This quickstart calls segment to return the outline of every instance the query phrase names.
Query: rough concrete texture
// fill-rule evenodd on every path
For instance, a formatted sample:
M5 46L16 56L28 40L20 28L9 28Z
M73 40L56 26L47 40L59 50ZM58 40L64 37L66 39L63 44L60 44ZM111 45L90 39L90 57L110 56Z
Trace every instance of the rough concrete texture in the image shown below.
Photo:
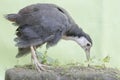
M52 68L48 70L50 71L45 71L37 72L36 70L30 69L20 68L16 68L8 69L6 72L5 76L5 80L120 80L120 72L118 70L114 69L98 69L94 68L82 67L76 67L64 68L58 67L56 68Z

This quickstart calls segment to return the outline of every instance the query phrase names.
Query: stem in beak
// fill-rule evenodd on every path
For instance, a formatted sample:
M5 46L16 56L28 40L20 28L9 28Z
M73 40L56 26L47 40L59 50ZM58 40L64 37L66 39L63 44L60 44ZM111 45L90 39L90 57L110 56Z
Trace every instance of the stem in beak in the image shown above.
M90 59L90 49L86 49L88 50L85 50L87 61L91 60Z

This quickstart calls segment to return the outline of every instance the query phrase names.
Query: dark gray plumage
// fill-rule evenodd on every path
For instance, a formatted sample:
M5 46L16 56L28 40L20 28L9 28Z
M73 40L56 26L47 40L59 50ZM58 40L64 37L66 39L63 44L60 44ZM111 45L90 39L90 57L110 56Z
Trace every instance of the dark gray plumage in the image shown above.
M64 37L62 36L71 37L76 37L81 38L79 37L84 36L91 44L92 46L92 41L88 34L87 34L79 27L78 26L74 21L69 15L66 10L63 9L63 8L56 6L58 5L50 4L33 4L35 5L31 5L24 8L19 11L18 14L9 14L5 17L9 20L14 22L19 26L17 30L16 31L17 38L15 38L16 43L17 42L16 46L17 46L19 51L17 56L15 57L20 57L30 52L30 45L38 47L45 43L47 43L47 47L53 46L53 45L57 44L60 39Z

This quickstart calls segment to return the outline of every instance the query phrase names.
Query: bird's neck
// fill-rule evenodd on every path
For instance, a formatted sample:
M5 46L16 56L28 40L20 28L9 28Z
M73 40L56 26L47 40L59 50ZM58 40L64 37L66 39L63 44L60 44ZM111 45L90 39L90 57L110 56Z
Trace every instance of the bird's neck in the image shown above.
M80 27L79 28L77 24L75 25L72 27L71 27L70 31L69 29L67 33L66 31L66 33L63 37L63 39L68 40L72 40L76 42L81 46L84 46L88 41L89 43L88 38L89 34L88 36Z
M82 30L83 29L77 26L79 25L75 24L71 26L69 30L65 33L66 36L71 37L71 36L74 37L80 37L85 35L84 31Z
M70 40L74 41L80 45L81 47L86 45L86 43L90 42L83 36L79 37L75 36L77 37L71 36L63 36L62 38L65 40Z

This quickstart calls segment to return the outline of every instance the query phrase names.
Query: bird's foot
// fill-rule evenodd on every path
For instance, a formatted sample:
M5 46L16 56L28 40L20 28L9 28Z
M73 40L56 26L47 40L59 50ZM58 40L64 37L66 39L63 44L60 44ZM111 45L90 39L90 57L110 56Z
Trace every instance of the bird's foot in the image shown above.
M38 62L33 63L35 64L35 68L36 68L38 72L45 71L46 70L43 65Z
M29 47L31 48L31 56L33 63L34 64L36 69L37 69L38 72L44 71L48 71L43 67L49 67L45 65L40 63L38 59L35 51L36 50L33 46Z
M45 71L50 71L48 70L51 66L46 65L39 63L39 61L38 60L34 60L34 64L36 69L37 69L38 72ZM46 68L48 69L45 69Z

